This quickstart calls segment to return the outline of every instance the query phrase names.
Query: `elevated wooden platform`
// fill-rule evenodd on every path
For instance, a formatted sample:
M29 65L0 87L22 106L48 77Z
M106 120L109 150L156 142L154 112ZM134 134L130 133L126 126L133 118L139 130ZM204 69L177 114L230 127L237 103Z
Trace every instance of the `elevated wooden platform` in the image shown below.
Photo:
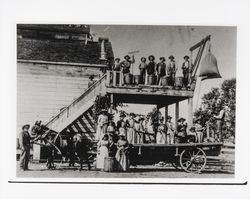
M160 108L164 106L176 103L187 99L194 96L194 91L188 90L177 90L167 87L152 85L148 86L142 85L126 85L124 86L107 86L106 91L107 93L112 94L113 94L113 99L115 103L118 102L128 103L141 104L155 104Z

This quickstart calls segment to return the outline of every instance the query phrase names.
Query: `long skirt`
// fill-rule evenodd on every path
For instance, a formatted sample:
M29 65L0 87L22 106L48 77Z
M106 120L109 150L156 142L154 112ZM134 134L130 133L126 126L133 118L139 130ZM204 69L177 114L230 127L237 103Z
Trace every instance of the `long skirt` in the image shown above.
M197 141L198 143L202 143L203 141L203 132L198 131L196 134L197 136Z
M108 148L105 146L101 146L99 149L98 154L97 152L96 164L96 168L99 169L104 169L104 163L105 157L108 157L109 156L108 152Z
M102 125L97 125L96 134L96 138L95 138L97 141L102 140L102 139L104 135L105 133L106 135L107 129L107 124L103 124L105 125L100 126Z
M165 144L166 142L166 137L165 133L163 133L157 132L156 139L156 143L159 144Z
M118 171L128 171L130 166L129 160L128 156L124 153L123 149L118 149L118 150L115 157L117 161L117 167Z
M128 128L127 131L127 139L130 145L131 144L135 144L136 140L136 132L134 128Z
M166 141L167 144L174 144L174 132L170 131L172 132L168 132L166 138L167 138Z

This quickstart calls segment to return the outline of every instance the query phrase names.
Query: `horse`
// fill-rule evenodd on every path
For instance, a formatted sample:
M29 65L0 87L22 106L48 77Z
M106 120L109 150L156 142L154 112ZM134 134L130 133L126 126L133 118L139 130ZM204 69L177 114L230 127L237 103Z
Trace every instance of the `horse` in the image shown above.
M78 134L74 135L68 135L67 134L66 139L63 139L61 134L54 131L50 129L44 125L40 122L36 121L34 125L31 129L31 133L32 141L34 144L38 144L44 146L46 150L47 160L47 168L49 169L54 168L54 158L56 154L60 155L62 159L62 163L65 158L66 163L69 159L69 166L74 166L76 158L77 159L78 159L80 163L80 170L82 170L83 160L87 160L86 161L89 171L91 167L89 160L89 152L90 146L82 135Z

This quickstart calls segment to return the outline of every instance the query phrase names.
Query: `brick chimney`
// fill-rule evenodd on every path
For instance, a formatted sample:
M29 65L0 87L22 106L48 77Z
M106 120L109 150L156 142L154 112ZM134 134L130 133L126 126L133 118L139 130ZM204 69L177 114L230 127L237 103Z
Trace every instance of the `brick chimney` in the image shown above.
M107 60L106 54L107 54L105 50L105 42L109 41L108 40L108 38L101 37L100 36L99 41L101 45L100 60Z

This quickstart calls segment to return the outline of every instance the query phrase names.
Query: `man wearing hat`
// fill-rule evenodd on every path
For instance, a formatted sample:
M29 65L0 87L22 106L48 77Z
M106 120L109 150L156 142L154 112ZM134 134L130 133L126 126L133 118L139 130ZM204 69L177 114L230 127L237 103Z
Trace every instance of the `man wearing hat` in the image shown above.
M31 125L27 124L22 127L22 130L19 135L19 145L21 150L20 159L20 166L21 170L28 170L28 166L30 154L30 136L28 131Z
M172 117L171 116L167 116L167 120L166 124L167 132L166 140L167 142L165 143L170 144L174 144L174 140L175 132L174 125L171 121Z
M94 79L94 75L90 75L88 85L88 87L90 87L95 83Z
M149 74L150 75L154 75L155 73L155 69L156 63L154 62L155 58L153 55L150 55L148 58L149 62L146 67L146 71L145 86L147 83Z
M216 119L216 132L218 141L222 141L222 128L224 124L225 112L224 107L221 102L221 101L215 106L217 106L216 108L217 116L215 113L213 117Z
M186 119L182 118L181 118L178 120L179 124L177 126L177 137L179 138L179 142L181 143L185 143L186 142L187 130L187 125L188 124L184 123Z
M97 122L96 138L97 141L102 140L103 136L106 134L107 134L108 118L107 111L106 109L102 109L100 112L100 116L99 114Z
M130 60L130 56L128 55L127 54L124 58L124 60L120 63L122 70L123 74L127 74L130 73L130 68L132 63L133 64L135 61L133 54L132 56L132 60Z
M141 59L141 63L139 65L140 74L140 78L143 85L145 82L145 77L147 65L145 56L144 58L143 56Z
M190 67L189 56L185 55L187 56L184 56L184 61L182 65L183 77L183 84L186 88L188 84L189 74Z
M167 75L169 78L171 87L172 86L174 86L175 81L175 77L177 70L176 64L174 59L175 59L173 55L171 55L170 57L169 55L169 60L170 60L167 67Z
M165 57L160 57L160 62L157 64L156 68L157 78L157 85L160 85L161 83L160 81L162 77L166 75L166 70Z

